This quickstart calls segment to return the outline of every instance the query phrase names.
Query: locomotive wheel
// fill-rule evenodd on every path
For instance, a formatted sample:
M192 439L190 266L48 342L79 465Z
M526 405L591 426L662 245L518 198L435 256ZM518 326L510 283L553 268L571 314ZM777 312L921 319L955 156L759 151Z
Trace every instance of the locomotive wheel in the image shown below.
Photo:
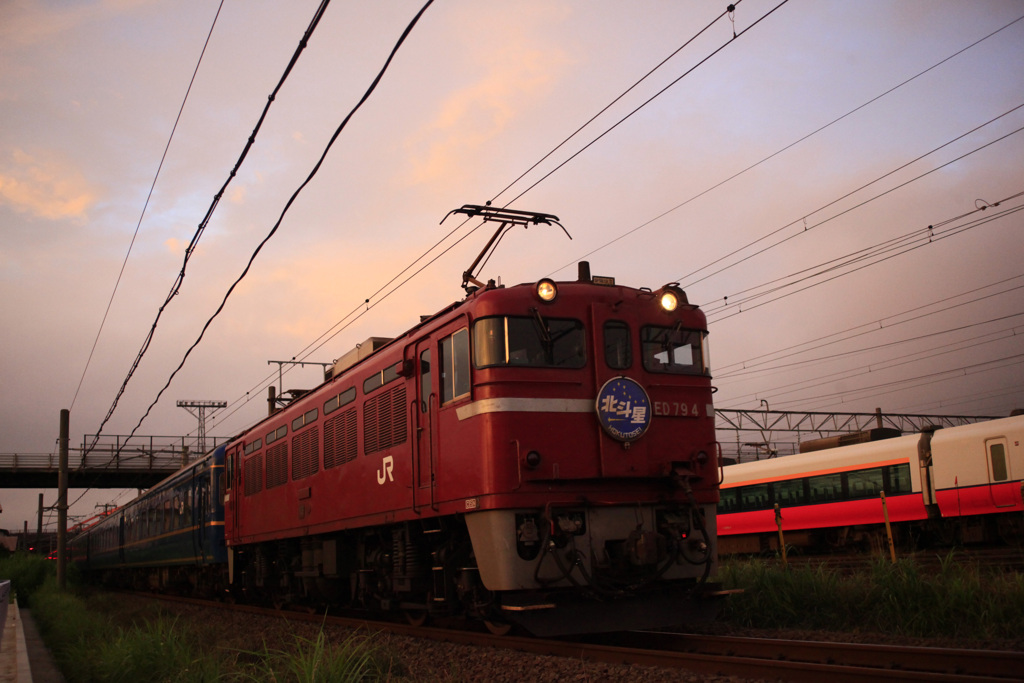
M410 625L417 628L422 626L426 623L428 616L428 612L425 610L405 610L404 614L407 622Z
M497 636L503 636L508 635L511 630L513 625L511 623L486 620L484 620L484 624L490 633Z

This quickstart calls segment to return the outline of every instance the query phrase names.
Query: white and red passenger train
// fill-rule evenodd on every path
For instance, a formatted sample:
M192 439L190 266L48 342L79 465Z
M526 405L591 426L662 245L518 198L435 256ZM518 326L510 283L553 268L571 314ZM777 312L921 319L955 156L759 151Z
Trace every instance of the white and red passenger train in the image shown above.
M923 433L725 466L718 520L721 552L753 553L778 548L778 526L774 507L778 507L786 545L820 548L882 543L886 511L899 543L917 546L933 543L1024 542L1024 414L951 428L927 429Z

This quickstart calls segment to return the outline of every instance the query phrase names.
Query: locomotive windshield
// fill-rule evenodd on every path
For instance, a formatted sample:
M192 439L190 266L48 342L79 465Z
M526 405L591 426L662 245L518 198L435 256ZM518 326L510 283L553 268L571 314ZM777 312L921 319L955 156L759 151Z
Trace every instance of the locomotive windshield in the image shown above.
M510 366L580 368L586 365L585 338L583 325L579 321L568 319L546 318L538 313L529 317L493 317L478 319L474 325L474 357L476 367L480 368L506 365Z
M650 372L680 374L702 374L709 370L707 357L706 334L700 331L683 329L678 325L674 328L650 326L642 328L641 333L642 356L644 368Z

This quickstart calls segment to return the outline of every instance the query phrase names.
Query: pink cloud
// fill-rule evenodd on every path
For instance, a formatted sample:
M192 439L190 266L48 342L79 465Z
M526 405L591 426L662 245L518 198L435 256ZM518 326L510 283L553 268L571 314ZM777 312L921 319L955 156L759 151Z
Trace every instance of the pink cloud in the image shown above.
M80 172L55 159L38 159L16 148L11 154L7 163L0 167L0 203L8 205L17 211L52 220L69 218L81 220L87 218L87 211L96 202L96 195Z

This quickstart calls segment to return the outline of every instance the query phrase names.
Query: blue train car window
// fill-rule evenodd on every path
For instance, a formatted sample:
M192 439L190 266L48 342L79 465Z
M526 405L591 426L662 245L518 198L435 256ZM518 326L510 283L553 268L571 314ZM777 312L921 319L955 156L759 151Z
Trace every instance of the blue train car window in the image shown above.
M614 369L629 369L632 365L632 357L631 338L629 326L625 322L612 320L604 323L604 348L605 360L608 367Z

